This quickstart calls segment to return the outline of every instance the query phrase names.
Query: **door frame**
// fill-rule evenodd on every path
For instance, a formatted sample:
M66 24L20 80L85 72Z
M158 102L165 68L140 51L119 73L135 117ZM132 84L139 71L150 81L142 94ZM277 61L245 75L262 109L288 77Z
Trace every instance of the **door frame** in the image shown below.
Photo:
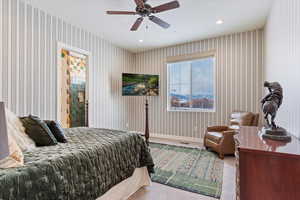
M90 115L91 117L90 110L90 105L89 107L90 101L90 70L91 56L91 52L75 47L69 45L58 41L57 44L57 91L57 97L56 108L57 106L56 115L56 120L60 122L61 118L60 113L61 106L60 108L61 102L61 98L60 100L61 94L61 81L60 76L61 78L61 72L60 70L62 66L61 57L61 53L63 49L77 53L87 56L87 61L86 80L86 101L88 104L87 116L86 117L88 118L87 125L88 127L90 124Z

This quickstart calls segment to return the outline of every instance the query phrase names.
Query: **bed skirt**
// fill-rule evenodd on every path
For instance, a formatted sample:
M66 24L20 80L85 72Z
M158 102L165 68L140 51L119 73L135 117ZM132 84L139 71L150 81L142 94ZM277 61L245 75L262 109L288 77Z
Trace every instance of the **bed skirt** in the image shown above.
M130 196L136 192L141 188L145 186L150 186L151 184L151 180L146 166L142 168L136 168L133 175L120 183L116 185L108 191L102 196L97 199L98 200L127 200Z

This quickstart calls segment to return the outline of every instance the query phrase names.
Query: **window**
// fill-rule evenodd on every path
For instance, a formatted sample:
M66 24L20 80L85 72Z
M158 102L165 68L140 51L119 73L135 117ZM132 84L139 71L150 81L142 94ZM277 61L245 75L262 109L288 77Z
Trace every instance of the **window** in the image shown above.
M194 58L189 60L181 61L168 62L168 111L206 111L211 112L215 110L215 87L214 64L215 60L213 55L208 57L200 58Z

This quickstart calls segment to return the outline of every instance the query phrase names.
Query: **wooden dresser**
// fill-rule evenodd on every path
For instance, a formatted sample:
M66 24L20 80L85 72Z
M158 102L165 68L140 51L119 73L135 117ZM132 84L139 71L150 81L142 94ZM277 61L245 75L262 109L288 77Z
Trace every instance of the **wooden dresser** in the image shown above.
M237 200L300 200L300 142L298 138L293 137L291 142L287 143L281 142L261 138L260 129L256 127L242 127L239 134L235 136L236 143L237 173L236 180L237 192L236 190Z

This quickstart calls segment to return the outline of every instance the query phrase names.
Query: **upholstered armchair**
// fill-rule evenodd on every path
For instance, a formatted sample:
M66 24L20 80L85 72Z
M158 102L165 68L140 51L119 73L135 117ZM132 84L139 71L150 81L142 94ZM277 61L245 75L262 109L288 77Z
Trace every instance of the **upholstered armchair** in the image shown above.
M225 155L234 154L235 150L235 146L234 135L238 133L240 125L241 126L258 126L259 118L259 114L257 114L249 112L244 112L236 111L236 112L231 113L229 126L217 126L207 127L207 129L204 138L204 145L207 149L209 148L217 152L218 153L220 158L223 159Z
M220 158L223 159L224 155L233 154L234 154L235 150L234 134L237 131L226 126L214 126L212 127L207 127L207 130L204 139L204 145L207 149L210 148L218 153Z
M240 126L258 126L259 120L259 113L246 112L242 111L235 111L231 114L230 119L230 127L234 129L239 129Z

